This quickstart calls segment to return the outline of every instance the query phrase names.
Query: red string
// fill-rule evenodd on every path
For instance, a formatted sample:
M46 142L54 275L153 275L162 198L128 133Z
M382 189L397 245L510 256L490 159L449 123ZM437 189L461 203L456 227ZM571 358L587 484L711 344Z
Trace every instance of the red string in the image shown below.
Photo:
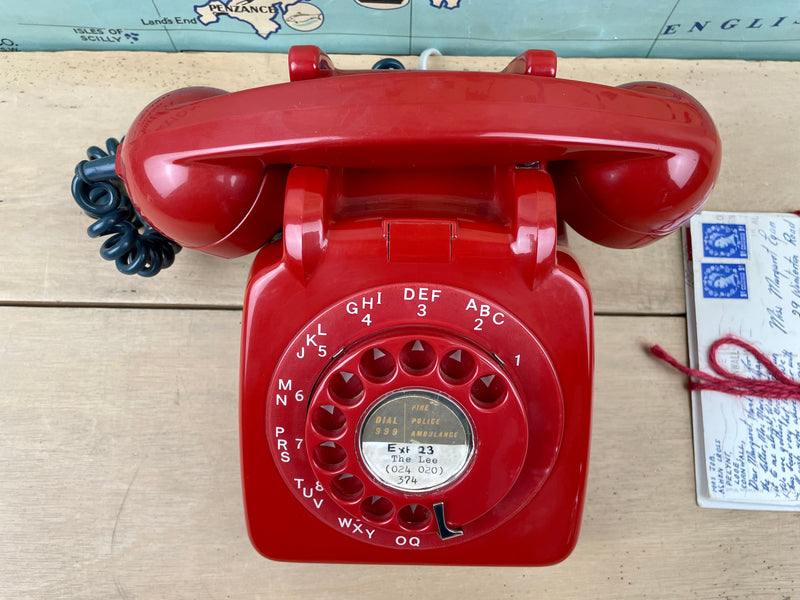
M718 375L712 375L696 369L692 369L683 365L659 346L654 344L649 350L655 356L696 381L690 380L688 386L690 390L712 390L739 396L754 396L763 398L800 400L800 382L793 380L782 373L778 367L764 354L744 340L729 335L716 340L709 349L708 357L711 369ZM747 351L763 365L774 379L765 380L747 378L731 372L720 365L717 358L717 352L722 345L734 345Z

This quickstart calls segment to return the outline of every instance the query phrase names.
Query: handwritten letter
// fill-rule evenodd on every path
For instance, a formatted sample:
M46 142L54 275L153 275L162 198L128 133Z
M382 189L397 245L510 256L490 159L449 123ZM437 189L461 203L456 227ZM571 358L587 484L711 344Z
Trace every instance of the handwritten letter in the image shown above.
M800 217L783 214L731 213L703 212L691 221L691 249L694 292L689 299L690 333L696 332L698 368L708 372L708 349L712 342L726 334L736 335L752 343L768 356L789 377L800 380ZM698 487L698 500L702 506L800 510L800 401L738 397L717 392L695 392L695 431ZM748 353L736 347L723 348L718 357L722 365L738 374L753 378L770 378L763 367Z

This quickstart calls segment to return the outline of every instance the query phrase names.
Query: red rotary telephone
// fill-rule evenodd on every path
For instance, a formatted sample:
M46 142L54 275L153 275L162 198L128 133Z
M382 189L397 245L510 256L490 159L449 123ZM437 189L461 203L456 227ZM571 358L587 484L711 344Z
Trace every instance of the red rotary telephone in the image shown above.
M695 99L672 86L638 82L616 88L555 78L556 55L545 51L526 51L500 73L372 71L340 72L316 46L293 47L289 56L291 82L234 93L208 88L179 89L154 101L136 119L116 156L116 167L142 220L179 245L228 258L261 249L251 270L244 306L241 376L241 445L245 509L254 547L270 558L307 561L522 565L550 564L566 557L576 543L584 498L589 444L593 355L591 295L579 266L568 250L561 218L594 242L620 248L641 246L672 232L702 205L713 186L720 164L720 142L711 118Z

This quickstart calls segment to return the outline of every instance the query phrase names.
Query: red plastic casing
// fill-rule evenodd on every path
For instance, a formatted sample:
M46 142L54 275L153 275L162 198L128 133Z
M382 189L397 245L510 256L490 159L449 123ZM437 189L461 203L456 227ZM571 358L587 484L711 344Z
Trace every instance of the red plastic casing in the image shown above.
M589 290L574 260L557 241L556 205L548 174L544 170L490 168L364 173L358 170L295 166L288 177L284 244L265 247L254 262L246 294L243 329L241 411L242 467L249 532L256 548L270 558L288 560L460 564L549 564L565 558L577 540L584 495L590 435L592 359L592 314ZM424 340L443 335L477 354L493 355L521 398L525 409L478 432L481 454L495 461L492 479L469 471L455 487L469 490L456 499L441 491L408 496L405 503L455 502L447 509L465 535L443 543L434 530L423 534L360 520L330 496L329 487L311 469L305 423L309 400L324 392L323 377L330 364L358 355L361 346L393 348L386 338L402 334ZM510 490L490 513L470 522L460 521L494 484ZM521 443L527 467L520 475L521 463L491 453L504 439ZM371 210L371 200L411 186L407 197L393 196L394 210ZM486 416L464 401L474 422ZM449 202L435 202L447 188L454 194ZM382 532L394 547L375 544ZM357 453L350 447L350 460L357 461ZM402 387L415 378L406 374Z
M290 83L229 94L209 87L178 90L155 101L136 119L118 154L117 168L141 217L179 244L221 256L237 256L260 248L283 227L282 242L266 245L256 257L246 290L242 335L241 412L242 473L248 529L254 546L267 557L282 560L440 564L545 565L564 559L576 544L584 500L590 436L593 349L591 298L584 276L566 247L561 218L594 241L613 247L637 247L669 234L699 208L711 190L719 168L720 142L710 117L693 98L671 86L642 82L616 88L556 79L554 53L528 50L500 73L342 72L316 47L305 46L290 52ZM413 436L468 436L470 453L458 472L430 488L408 488L392 479L401 469L388 463L383 476L366 457L370 427L395 451L404 444L415 450L427 443ZM440 392L463 422L455 428L376 411L399 391ZM416 472L439 468L422 456ZM401 425L429 423L407 435ZM464 369L452 371L454 356Z

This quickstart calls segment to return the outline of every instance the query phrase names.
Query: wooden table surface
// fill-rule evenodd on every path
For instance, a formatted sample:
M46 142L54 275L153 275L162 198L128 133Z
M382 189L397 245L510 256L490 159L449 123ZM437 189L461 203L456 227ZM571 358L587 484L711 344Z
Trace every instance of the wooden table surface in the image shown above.
M159 94L185 85L208 85L234 90L286 80L285 56L256 54L21 53L0 55L0 427L0 596L8 598L331 598L669 598L800 598L800 514L699 509L695 502L689 397L681 377L646 355L645 344L658 343L684 359L686 342L680 244L676 234L641 251L607 250L573 235L571 244L587 270L595 298L597 359L589 484L581 536L575 552L562 564L545 568L466 568L287 564L268 561L251 549L245 529L239 479L237 396L241 300L251 257L229 261L184 251L174 266L152 280L121 275L97 255L99 242L84 235L89 220L73 203L68 189L74 167L88 146L123 133L139 111ZM786 211L800 209L798 181L800 66L796 63L604 59L560 60L559 76L611 84L647 79L677 84L699 99L714 117L725 145L722 171L708 209ZM431 57L432 68L496 70L507 60ZM346 68L371 66L374 57L335 57Z

